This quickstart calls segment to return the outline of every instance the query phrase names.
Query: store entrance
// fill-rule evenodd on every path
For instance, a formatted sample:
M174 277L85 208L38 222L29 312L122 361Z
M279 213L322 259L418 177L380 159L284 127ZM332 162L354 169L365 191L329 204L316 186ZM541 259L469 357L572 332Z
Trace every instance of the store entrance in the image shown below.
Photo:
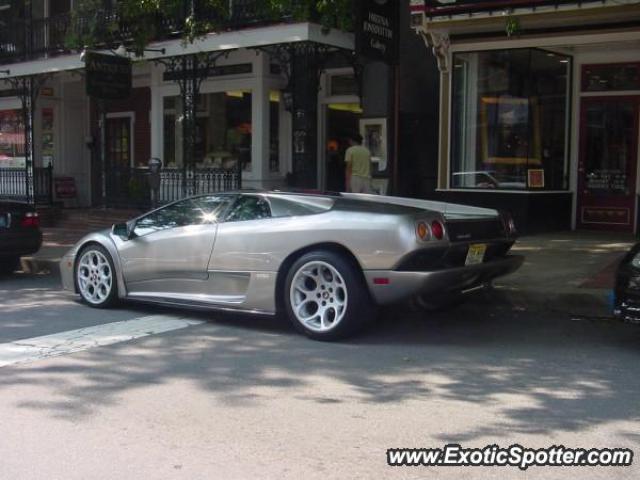
M345 181L345 164L344 162L345 152L349 145L348 141L351 136L359 132L359 123L362 115L362 111L359 104L349 103L334 103L326 105L326 126L325 130L326 134L325 143L325 189L329 191L343 192L346 190Z
M616 231L633 232L636 213L636 183L640 97L612 97L591 97L582 99L580 151L578 174L578 204L577 227L582 228Z

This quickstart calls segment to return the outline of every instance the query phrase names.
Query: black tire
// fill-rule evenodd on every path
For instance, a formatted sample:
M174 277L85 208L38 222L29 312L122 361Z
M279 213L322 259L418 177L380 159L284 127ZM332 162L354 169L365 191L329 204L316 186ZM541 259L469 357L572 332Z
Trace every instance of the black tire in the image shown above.
M103 309L109 308L115 306L118 302L118 298L117 277L116 272L112 258L108 251L100 245L96 244L91 244L82 248L77 255L74 270L74 281L76 289L84 303L92 308ZM80 287L78 273L80 267L80 263L85 254L92 251L99 252L106 260L109 266L111 274L111 287L107 296L103 299L97 302L89 300L85 295Z
M287 273L285 281L284 296L284 306L288 318L296 330L315 340L330 341L345 338L359 331L374 317L376 309L358 266L353 261L338 253L330 251L320 250L307 253L295 261ZM339 287L346 292L342 299L337 299L341 294L337 291L327 295L335 295L335 297L327 297L326 301L346 301L342 316L328 328L322 331L317 330L321 327L313 328L299 320L295 313L292 303L292 286L294 279L304 266L325 264L335 269L344 282L344 287ZM332 305L327 305L329 309L333 308L336 315L340 315ZM295 292L293 295L300 295L305 299L305 294ZM317 300L313 297L313 302L321 302L322 298Z
M19 256L14 256L12 257L6 257L0 258L0 274L9 274L13 272L18 269L20 258Z

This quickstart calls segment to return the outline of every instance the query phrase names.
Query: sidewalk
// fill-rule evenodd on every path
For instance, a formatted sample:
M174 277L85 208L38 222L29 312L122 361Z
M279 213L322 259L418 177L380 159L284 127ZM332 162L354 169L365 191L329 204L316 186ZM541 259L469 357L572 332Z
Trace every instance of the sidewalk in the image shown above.
M560 310L573 316L594 318L611 316L611 293L614 285L616 269L621 258L636 241L633 235L602 232L564 232L521 237L511 251L526 257L525 262L520 270L509 276L496 280L496 287L509 295L511 302L523 308L534 306L544 310Z
M519 271L496 281L496 292L508 296L510 302L518 308L536 308L560 309L573 315L592 317L610 316L610 293L613 286L616 266L621 257L635 242L633 235L588 232L580 231L521 237L513 248L513 253L525 255L525 263ZM58 276L58 264L63 255L84 235L84 231L54 228L43 229L44 241L42 248L37 254L22 259L23 269L30 273L52 273Z
M22 270L27 273L34 274L50 274L59 275L59 269L58 264L66 252L79 240L88 232L77 230L58 228L43 228L43 244L40 250L35 254L31 256L21 258Z

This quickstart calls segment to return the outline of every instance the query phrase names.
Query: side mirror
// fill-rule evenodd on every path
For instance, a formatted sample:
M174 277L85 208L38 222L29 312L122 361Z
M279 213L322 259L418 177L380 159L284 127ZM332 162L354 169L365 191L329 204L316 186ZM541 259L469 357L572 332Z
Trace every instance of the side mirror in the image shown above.
M133 232L129 227L127 223L119 223L113 225L112 230L113 235L117 236L124 240L129 240L132 238Z

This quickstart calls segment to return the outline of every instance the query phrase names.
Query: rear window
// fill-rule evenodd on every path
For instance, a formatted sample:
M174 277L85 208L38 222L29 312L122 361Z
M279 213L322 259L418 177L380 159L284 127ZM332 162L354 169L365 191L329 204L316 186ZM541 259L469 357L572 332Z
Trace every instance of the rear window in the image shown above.
M334 200L321 197L312 197L296 196L291 198L274 196L269 198L273 217L287 217L309 215L323 213L330 210L333 206Z

